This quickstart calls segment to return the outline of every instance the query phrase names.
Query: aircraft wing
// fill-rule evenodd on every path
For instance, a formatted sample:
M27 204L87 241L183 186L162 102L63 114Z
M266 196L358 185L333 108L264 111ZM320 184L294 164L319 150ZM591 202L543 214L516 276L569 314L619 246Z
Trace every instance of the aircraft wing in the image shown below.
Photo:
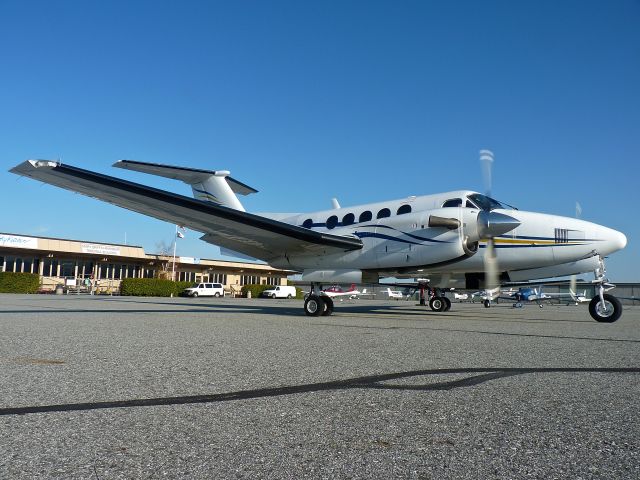
M12 173L28 177L101 200L146 215L205 233L202 240L266 261L291 253L302 253L317 254L360 249L363 243L357 238L321 233L275 220L184 196L56 162L40 160L28 160L11 169Z

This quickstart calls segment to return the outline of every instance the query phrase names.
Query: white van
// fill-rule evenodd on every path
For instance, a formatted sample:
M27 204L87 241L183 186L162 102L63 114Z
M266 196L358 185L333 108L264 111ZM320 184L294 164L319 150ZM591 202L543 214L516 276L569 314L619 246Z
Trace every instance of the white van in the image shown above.
M296 297L296 288L293 286L274 286L267 289L262 292L262 297L277 298L292 298Z
M224 296L224 290L222 284L218 283L198 283L191 287L185 289L183 292L184 295L194 297L203 296L207 296L220 297Z

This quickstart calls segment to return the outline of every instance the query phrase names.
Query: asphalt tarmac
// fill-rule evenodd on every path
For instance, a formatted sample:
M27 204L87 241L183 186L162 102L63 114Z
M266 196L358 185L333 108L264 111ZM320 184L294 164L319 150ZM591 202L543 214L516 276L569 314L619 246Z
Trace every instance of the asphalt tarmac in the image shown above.
M212 478L478 479L567 478L640 479L640 307L626 307L622 318L614 324L600 324L590 319L585 305L513 308L505 303L486 309L478 304L455 304L449 313L433 313L408 301L360 300L337 302L333 317L304 317L300 300L35 296L2 294L0 298L0 479L106 479Z

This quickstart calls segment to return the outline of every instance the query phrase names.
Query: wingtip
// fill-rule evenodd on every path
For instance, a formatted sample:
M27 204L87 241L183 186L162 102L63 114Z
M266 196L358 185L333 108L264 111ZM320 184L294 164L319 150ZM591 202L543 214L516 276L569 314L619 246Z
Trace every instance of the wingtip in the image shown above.
M60 165L59 161L46 160L40 159L29 159L15 166L9 170L9 172L20 175L24 175L28 172L38 168L52 168L56 167Z

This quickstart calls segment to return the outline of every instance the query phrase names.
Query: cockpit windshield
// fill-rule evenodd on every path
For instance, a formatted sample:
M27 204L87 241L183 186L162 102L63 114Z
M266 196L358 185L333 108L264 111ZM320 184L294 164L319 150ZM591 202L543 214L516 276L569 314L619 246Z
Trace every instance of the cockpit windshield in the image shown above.
M468 195L468 199L480 209L486 211L490 211L496 209L510 209L517 210L517 208L501 202L482 194L477 193L475 194Z

